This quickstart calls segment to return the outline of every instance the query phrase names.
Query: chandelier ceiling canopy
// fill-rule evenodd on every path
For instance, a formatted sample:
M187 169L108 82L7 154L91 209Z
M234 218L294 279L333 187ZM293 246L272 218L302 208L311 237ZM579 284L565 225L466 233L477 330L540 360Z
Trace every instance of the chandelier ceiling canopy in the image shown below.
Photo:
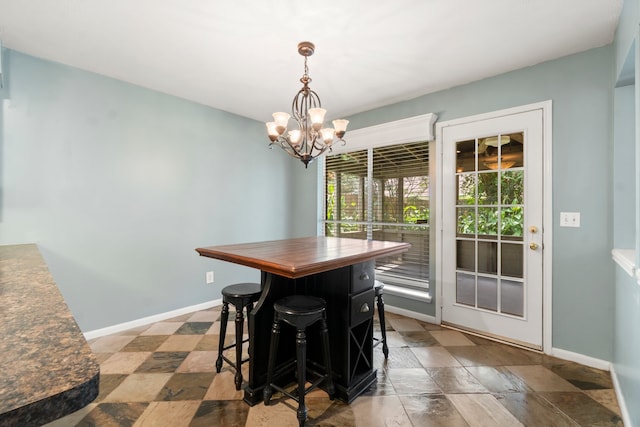
M304 85L292 100L291 115L285 112L272 113L274 121L265 123L270 141L269 147L278 146L291 156L300 159L307 167L310 162L327 151L331 151L332 145L337 142L347 144L343 139L349 121L341 119L331 121L334 127L323 127L326 110L322 108L319 96L309 86L311 79L308 72L307 59L314 53L315 47L313 43L307 41L298 43L298 53L304 57L304 73L300 80ZM289 120L292 116L298 128L289 129Z

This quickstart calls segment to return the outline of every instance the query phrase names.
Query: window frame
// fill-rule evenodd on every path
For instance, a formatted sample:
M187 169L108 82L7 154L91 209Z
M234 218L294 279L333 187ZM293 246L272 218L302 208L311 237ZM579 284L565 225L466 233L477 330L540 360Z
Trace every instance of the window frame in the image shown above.
M436 114L430 113L359 129L348 133L346 138L347 144L333 147L330 155L367 150L369 159L368 176L372 176L372 153L374 148L425 141L429 144L429 152L435 154L435 145L434 124L437 119ZM317 235L325 235L325 184L326 162L324 157L321 157L317 169L318 175L317 184L317 204L318 208ZM400 286L416 289L429 289L429 279L426 283L386 276L382 273L376 270L376 278ZM429 246L435 248L435 228L431 228L429 239ZM429 174L430 185L435 185L435 168L431 167ZM367 223L371 222L373 218L368 218L373 214L369 205ZM435 227L435 215L432 215L429 227ZM433 197L430 202L432 213L435 206ZM368 187L373 187L372 180L368 180ZM367 193L372 195L372 188L367 188ZM436 258L430 252L430 257ZM370 199L367 203L373 203Z

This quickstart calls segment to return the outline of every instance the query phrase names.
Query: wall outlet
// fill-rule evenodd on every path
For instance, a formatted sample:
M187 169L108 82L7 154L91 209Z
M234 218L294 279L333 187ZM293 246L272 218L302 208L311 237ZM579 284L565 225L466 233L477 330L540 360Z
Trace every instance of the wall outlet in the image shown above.
M560 212L560 227L580 227L580 212Z
M213 283L214 281L214 272L212 271L208 271L210 272L206 272L206 283L209 284Z

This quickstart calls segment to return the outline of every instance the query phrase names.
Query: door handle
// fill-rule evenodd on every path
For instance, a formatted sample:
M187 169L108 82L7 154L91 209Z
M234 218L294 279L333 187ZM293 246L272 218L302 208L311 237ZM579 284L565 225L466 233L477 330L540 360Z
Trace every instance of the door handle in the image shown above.
M539 246L537 243L533 242L532 241L529 245L530 249L533 250L537 250Z

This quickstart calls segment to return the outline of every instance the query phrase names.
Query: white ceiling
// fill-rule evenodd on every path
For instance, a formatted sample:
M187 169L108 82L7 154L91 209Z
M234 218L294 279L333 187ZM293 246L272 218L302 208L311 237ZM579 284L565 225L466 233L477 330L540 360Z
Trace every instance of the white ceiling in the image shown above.
M267 121L273 111L289 111L292 98L301 86L299 79L303 72L303 59L297 52L298 41L309 40L316 44L316 53L309 58L310 87L318 93L331 118L341 117L608 44L612 42L624 0L402 0L388 1L356 0L322 0L316 2L292 0L0 0L0 35L5 47L125 81L262 121Z

